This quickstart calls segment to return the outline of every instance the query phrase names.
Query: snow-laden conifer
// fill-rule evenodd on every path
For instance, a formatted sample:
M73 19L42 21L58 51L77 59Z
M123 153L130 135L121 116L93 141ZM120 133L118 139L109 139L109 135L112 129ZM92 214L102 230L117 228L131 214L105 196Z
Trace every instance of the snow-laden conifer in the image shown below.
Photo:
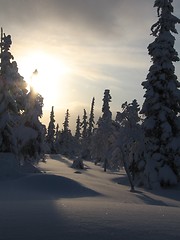
M157 7L158 20L151 28L152 34L156 39L148 47L148 51L152 61L152 65L147 76L147 80L142 83L143 86L146 91L144 96L145 100L142 107L141 113L145 115L145 119L143 125L145 131L146 143L146 156L145 154L146 165L144 171L144 183L150 187L152 187L160 184L164 186L176 184L178 179L180 163L180 119L179 115L180 109L180 85L175 74L175 69L173 62L179 61L178 54L174 48L175 38L171 33L178 33L175 27L176 23L180 23L180 19L176 17L172 14L174 10L172 4L173 0L156 0L153 7Z
M42 115L43 98L38 94L31 91L28 94L27 88L27 84L22 76L19 74L17 64L13 59L14 59L10 52L10 48L12 43L10 35L3 34L3 29L1 29L1 52L0 57L1 61L0 68L0 152L10 152L15 154L20 163L26 159L30 160L31 157L34 161L38 160L42 157L43 153L44 129L46 128L40 123L39 119Z
M82 133L81 134L81 149L82 147L81 152L82 158L86 159L89 158L88 141L88 126L87 113L85 109L84 108L83 115L83 116L81 124Z
M76 122L75 138L79 143L81 136L81 127L80 116L78 115Z
M130 103L126 102L122 104L122 111L117 113L115 122L118 124L119 128L116 127L116 133L115 131L116 141L113 142L114 148L112 152L112 157L111 164L113 164L120 167L125 166L128 173L131 173L131 176L134 182L139 182L140 175L144 166L144 160L142 157L144 150L144 146L143 142L144 140L144 136L141 125L141 119L139 115L139 111L140 109L139 105L135 99Z
M74 138L74 150L75 156L81 156L82 149L81 148L81 124L80 117L79 114L76 120L76 126Z
M70 131L69 126L69 121L70 115L69 110L68 108L65 115L65 119L63 123L63 132L69 132Z
M56 127L55 131L55 135L54 148L56 153L59 153L60 151L60 139L61 133L59 129L59 124L57 124Z
M1 27L1 52L0 57L1 61L0 66L0 152L12 152L18 155L18 145L14 130L17 126L20 120L21 113L24 109L25 99L24 95L27 91L26 89L26 85L22 77L19 75L17 65L15 61L11 61L14 59L10 52L10 48L12 43L10 35L6 35Z
M20 134L20 132L27 131L28 133L25 137L24 139L22 136L21 145L21 152L23 155L25 160L33 162L38 162L39 160L44 158L44 154L45 148L44 150L45 130L45 126L40 122L40 118L42 117L43 98L39 93L35 92L33 88L31 88L29 93L27 95L27 100L25 110L22 116L22 123L17 131L18 131L17 134Z
M92 143L93 139L92 141L93 135L95 122L94 118L95 118L94 114L94 110L95 98L93 97L92 99L90 111L88 123L87 136L87 151L86 149L87 154L85 155L87 155L87 159L91 160L92 158L92 153L91 155L92 149Z
M84 108L83 114L83 118L81 123L82 135L82 139L86 139L88 135L88 128L87 113L85 109Z
M95 123L94 116L94 110L95 98L93 97L91 105L90 114L88 124L88 136L89 138L92 134L94 127Z
M68 108L65 114L65 119L63 123L63 128L60 135L59 140L59 147L60 153L65 155L68 156L73 156L74 152L74 146L73 148L74 143L71 131L69 127L69 119L70 117L69 110Z
M50 113L50 120L48 126L47 132L46 141L49 146L50 153L54 153L55 151L54 143L55 141L55 118L54 111L54 107L53 105Z
M27 84L24 79L19 73L18 71L18 67L16 61L14 61L14 58L10 51L10 48L12 43L11 36L4 33L3 34L3 30L1 27L1 75L3 79L5 85L5 91L9 92L11 98L15 100L15 104L16 110L19 114L23 111L24 111L26 95L28 91L27 90Z
M112 113L110 110L110 105L111 99L110 90L108 89L107 88L104 92L102 111L102 117L100 117L97 124L98 124L98 128L95 131L93 137L93 143L92 150L93 156L91 157L95 158L95 163L100 162L102 162L104 166L104 171L106 171L108 164L108 160L110 157L110 137L112 133Z

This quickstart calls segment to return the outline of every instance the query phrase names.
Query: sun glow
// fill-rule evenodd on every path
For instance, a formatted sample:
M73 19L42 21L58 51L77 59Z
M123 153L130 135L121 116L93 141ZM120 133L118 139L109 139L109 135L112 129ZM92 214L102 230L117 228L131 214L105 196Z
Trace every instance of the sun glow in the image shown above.
M28 84L30 86L36 91L42 95L44 99L44 104L50 106L48 105L52 105L56 102L61 100L59 99L63 99L64 94L63 87L63 82L66 76L70 74L71 72L71 68L62 60L56 57L50 55L43 52L37 51L26 56L22 59L21 60L20 69L20 73Z

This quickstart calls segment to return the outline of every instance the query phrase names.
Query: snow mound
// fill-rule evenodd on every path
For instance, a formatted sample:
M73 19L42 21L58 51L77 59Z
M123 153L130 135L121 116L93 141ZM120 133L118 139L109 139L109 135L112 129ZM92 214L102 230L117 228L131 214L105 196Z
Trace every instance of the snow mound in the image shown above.
M83 160L81 158L77 157L78 158L75 158L74 162L73 160L72 168L77 169L84 169L84 167Z

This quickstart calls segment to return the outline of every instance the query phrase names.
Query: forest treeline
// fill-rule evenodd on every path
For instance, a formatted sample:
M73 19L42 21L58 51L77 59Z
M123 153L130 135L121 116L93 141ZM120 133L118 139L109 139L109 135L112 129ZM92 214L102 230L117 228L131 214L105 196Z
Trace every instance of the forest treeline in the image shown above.
M83 159L89 160L102 165L105 171L108 169L118 170L124 166L130 180L133 184L153 188L160 186L169 186L176 185L180 179L180 84L175 73L175 69L173 62L179 61L178 54L174 48L175 39L174 34L178 34L175 25L180 22L180 19L173 15L173 11L172 0L155 0L154 6L157 10L158 21L151 28L151 33L155 39L148 47L148 54L150 55L152 64L149 69L146 80L141 83L145 91L143 107L141 109L135 99L131 103L123 102L121 111L117 112L115 119L112 119L112 114L110 109L111 95L109 89L105 89L102 101L102 113L97 122L94 119L95 98L92 98L91 108L89 113L85 108L83 116L77 116L75 134L72 135L69 125L69 119L70 115L69 110L65 113L65 117L62 130L57 123L55 126L55 114L53 106L50 113L50 120L48 126L43 125L40 120L42 115L43 101L43 97L31 88L27 91L27 84L22 76L19 74L17 64L12 55L10 49L12 43L10 35L6 35L1 28L0 79L0 152L11 152L15 155L19 165L24 165L28 163L36 163L44 158L45 153L59 153L74 159L74 167L83 167Z

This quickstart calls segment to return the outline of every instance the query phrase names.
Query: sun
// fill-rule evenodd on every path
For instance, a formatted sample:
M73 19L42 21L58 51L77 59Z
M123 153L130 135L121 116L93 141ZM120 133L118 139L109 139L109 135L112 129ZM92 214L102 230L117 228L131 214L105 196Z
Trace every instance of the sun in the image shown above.
M56 102L61 100L59 98L63 99L64 93L63 88L63 84L65 80L65 79L71 72L71 68L60 58L51 55L41 51L36 51L27 55L21 59L20 64L20 72L29 86L30 87L31 87L37 92L43 96L45 105L53 105L55 101Z

